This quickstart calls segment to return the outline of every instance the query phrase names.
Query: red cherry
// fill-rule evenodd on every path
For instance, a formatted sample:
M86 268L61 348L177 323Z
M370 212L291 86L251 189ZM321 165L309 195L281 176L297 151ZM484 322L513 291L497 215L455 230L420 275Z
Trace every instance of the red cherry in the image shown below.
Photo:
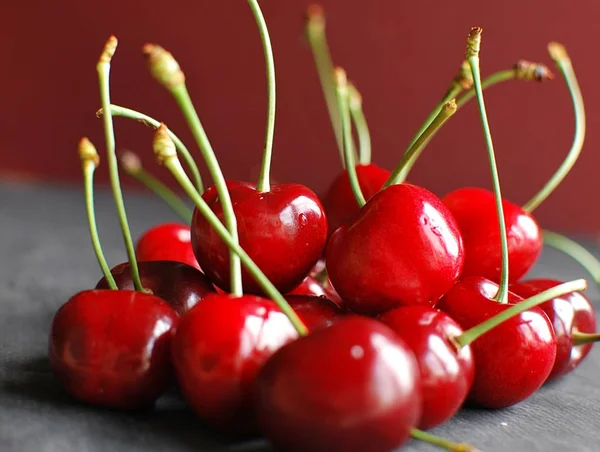
M383 314L379 319L395 331L413 351L419 365L423 398L423 411L419 425L420 429L429 429L441 424L450 419L462 406L473 384L475 366L470 345L459 348L452 340L464 332L458 324L442 311L424 306L411 306L394 309Z
M324 296L298 295L288 294L285 298L309 330L312 331L318 328L328 327L344 315L344 311L338 306Z
M278 450L292 451L354 451L387 452L403 444L419 420L421 409L421 396L418 367L413 354L408 347L391 329L376 320L355 316L338 321L328 328L318 330L283 347L270 358L259 373L256 388L257 412L262 431Z
M145 232L138 241L135 250L138 261L171 261L182 262L198 269L200 268L195 256L191 243L191 235L189 226L183 224L173 223L166 223L154 227Z
M173 333L178 323L178 317L171 307L158 297L140 292L126 291L88 290L76 294L57 311L52 324L49 341L49 358L52 369L67 391L74 397L87 403L121 409L137 409L150 407L171 381L172 375L170 348Z
M252 396L252 386L259 369L273 352L286 343L295 339L297 334L291 323L272 301L254 296L233 297L228 295L212 295L198 304L183 317L173 342L173 360L180 386L186 399L194 411L206 422L214 428L231 433L246 433L255 431Z
M596 333L596 322L594 308L588 299L582 294L578 292L573 292L563 296L555 298L539 306L549 318L554 328L557 344L557 354L553 369L547 380L553 380L570 372L582 362L592 348L592 343L574 346L573 341L573 332L590 333ZM510 290L524 298L533 296L543 291L559 285L561 281L549 279L535 279L516 283L511 285Z
M195 268L184 263L172 261L148 261L137 263L143 288L149 290L155 295L166 301L181 316L207 295L216 291L206 276ZM122 263L110 270L119 289L124 290L133 290L134 286L131 276L131 268L129 263ZM109 289L108 285L104 277L96 284L96 289Z
M240 244L281 293L285 293L299 285L319 259L326 242L327 223L323 209L316 195L310 190L302 185L290 184L272 185L269 192L259 193L252 184L240 182L227 182L237 220ZM205 219L195 210L192 222L192 244L201 267L214 283L224 290L229 288L229 267L228 248ZM202 196L222 221L223 217L222 207L214 187L210 187ZM248 293L261 294L262 290L244 269L243 278L244 291Z
M476 405L488 408L502 408L511 406L525 399L535 392L546 380L552 369L556 355L556 342L552 326L544 312L538 308L533 308L513 317L477 339L471 346L475 360L475 378L468 399ZM498 285L482 277L469 277L460 281L439 302L437 307L447 313L465 330L475 326L522 300L518 295L508 292L508 304L497 303L493 298L498 290Z
M333 302L338 306L342 308L343 302L341 298L334 289L331 284L325 287L316 279L311 276L307 276L300 285L288 293L290 295L309 295L320 297L324 297Z
M326 212L329 225L329 236L339 227L352 221L354 217L358 214L359 208L355 197L352 191L347 171L343 170L336 178L324 198L323 204ZM378 192L391 175L390 171L379 167L373 164L357 164L356 171L359 184L366 201L368 200Z
M331 281L349 309L361 314L374 315L404 305L432 305L453 286L461 274L464 258L462 239L452 215L440 200L432 193L420 187L408 184L391 185L377 194L364 206L353 224L340 227L331 237L327 250L327 269Z
M443 201L453 214L457 222L464 241L465 261L463 276L482 276L495 282L500 282L501 264L501 251L498 218L496 211L494 194L487 190L479 188L461 188L450 193L444 197ZM507 232L509 264L510 271L509 276L511 282L519 280L534 264L542 250L542 235L536 220L519 206L503 199L504 216Z

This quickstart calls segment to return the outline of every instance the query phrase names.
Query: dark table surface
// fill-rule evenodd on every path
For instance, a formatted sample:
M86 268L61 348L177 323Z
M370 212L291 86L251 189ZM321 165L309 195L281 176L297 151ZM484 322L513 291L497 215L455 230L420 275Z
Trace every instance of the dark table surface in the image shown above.
M78 291L93 287L100 275L87 232L82 191L76 188L0 184L0 452L43 452L166 451L269 451L268 445L262 440L234 442L211 433L188 409L177 393L170 393L161 398L153 412L129 414L99 409L78 403L64 393L53 377L46 360L47 337L51 321L56 309ZM467 441L486 451L600 451L600 349L596 349L576 371L563 380L544 388L524 403L501 411L464 410L451 421L433 432L457 441ZM134 237L152 225L176 218L161 202L147 195L127 194L128 213ZM125 259L117 221L108 192L97 192L97 213L103 245L110 264L114 265ZM546 250L531 275L558 278L564 280L587 276L570 259L551 250ZM413 441L403 451L434 451L432 447ZM600 302L599 291L592 284L587 293L598 308ZM589 239L581 242L599 255L600 248Z

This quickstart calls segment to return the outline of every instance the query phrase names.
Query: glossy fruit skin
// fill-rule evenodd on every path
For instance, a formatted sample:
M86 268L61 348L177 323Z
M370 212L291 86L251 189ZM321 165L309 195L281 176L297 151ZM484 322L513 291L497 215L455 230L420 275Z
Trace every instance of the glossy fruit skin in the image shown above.
M215 293L215 290L208 278L199 270L184 263L172 261L149 261L145 262L137 262L143 289L149 289L152 293L165 301L174 309L177 314L182 315L190 309L199 301L209 294ZM134 290L129 263L122 263L112 268L111 272L119 289L124 290ZM104 277L96 284L96 289L109 289L108 285Z
M535 392L545 382L553 367L556 355L556 341L552 325L544 312L538 308L533 308L512 318L475 340L471 345L475 362L475 377L468 399L472 403L483 408L503 408L511 406L524 400ZM510 292L508 304L502 304L492 300L498 289L497 284L482 277L469 277L462 280L440 300L437 307L447 313L465 330L475 326L523 299L517 295Z
M464 259L462 239L452 214L434 194L423 188L408 184L397 184L389 187L375 195L363 208L353 224L340 227L331 237L328 245L326 259L328 273L333 286L344 301L345 307L357 313L367 315L375 315L400 306L409 305L432 305L451 288L461 275Z
M278 450L301 451L387 452L400 446L408 439L411 429L417 425L421 410L421 396L418 367L414 356L408 347L395 333L382 323L365 317L353 316L341 320L328 328L318 330L283 347L270 358L259 373L256 388L257 413L262 431Z
M561 297L557 297L539 306L547 315L554 328L557 344L557 354L554 366L547 380L551 381L570 372L580 364L592 348L593 344L588 344L573 346L573 335L575 331L585 333L596 333L596 321L594 309L589 300L581 292L573 292ZM533 279L519 282L511 285L510 290L524 298L527 298L563 283L561 281L550 279Z
M327 215L329 226L329 236L339 227L352 221L355 216L359 213L359 208L351 188L347 171L343 170L336 178L323 199L323 203ZM390 171L373 164L363 165L359 163L356 167L356 172L360 187L366 200L368 200L378 192L391 175Z
M336 304L339 308L343 306L343 302L341 298L337 293L331 284L324 286L315 278L311 276L306 277L300 285L288 293L288 295L302 295L324 297Z
M334 322L338 321L345 314L343 310L333 302L324 296L300 295L290 295L285 295L285 298L306 326L311 332L319 328L323 328L331 326Z
M443 200L454 216L459 226L464 241L465 261L463 276L482 276L497 283L500 281L501 265L501 253L500 236L494 194L490 191L479 188L461 188L446 195ZM519 206L503 199L503 206L508 242L509 266L510 270L509 277L511 282L517 281L533 266L540 254L542 247L542 237L539 225L534 218Z
M135 247L136 256L139 261L173 261L185 263L199 270L201 270L195 256L191 243L191 235L189 226L178 223L165 223L154 227L146 231L139 239Z
M394 330L413 351L419 365L423 398L423 409L418 428L429 429L448 421L462 406L473 384L475 365L470 345L460 348L451 340L463 334L462 328L446 314L440 310L424 306L409 306L395 309L381 315L378 319Z
M192 409L210 426L221 431L234 434L256 432L252 388L259 369L272 354L283 345L297 338L297 333L287 318L272 301L254 296L247 295L237 298L227 295L211 295L198 304L183 317L173 342L173 360L181 390Z
M300 284L320 258L327 239L327 222L323 207L315 194L309 189L301 185L293 184L272 185L270 192L259 193L252 184L241 182L227 182L237 221L240 244L280 292L286 293ZM229 288L229 261L228 248L196 209L192 221L192 243L198 262L207 275L216 285L225 290ZM222 207L215 188L211 186L202 196L221 220L223 220ZM244 293L263 294L262 290L250 275L243 269Z
M94 405L127 410L150 408L172 380L173 375L171 363L171 341L179 318L170 306L158 297L152 295L130 291L87 290L75 295L57 311L52 323L49 340L49 360L53 371L68 393L80 400Z

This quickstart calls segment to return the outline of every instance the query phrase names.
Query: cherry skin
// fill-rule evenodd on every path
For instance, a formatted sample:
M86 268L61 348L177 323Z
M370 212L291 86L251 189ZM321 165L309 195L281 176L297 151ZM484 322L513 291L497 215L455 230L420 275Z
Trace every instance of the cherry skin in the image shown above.
M309 295L320 297L324 297L336 304L339 308L343 306L343 302L341 298L337 293L331 284L324 286L313 276L307 276L300 285L288 293L290 295Z
M475 362L475 377L468 399L472 403L483 408L503 408L511 406L524 400L536 391L546 380L552 369L556 355L556 341L551 323L545 313L540 308L533 308L513 317L475 340L471 345ZM465 330L475 326L522 300L517 294L509 293L508 304L497 303L493 298L498 290L498 284L481 277L469 277L461 280L438 302L437 307L447 313Z
M298 295L286 295L285 298L309 330L310 331L320 328L328 327L338 320L344 315L344 311L337 305L324 296Z
M173 360L181 390L192 409L207 423L214 428L229 433L254 433L256 429L253 411L252 387L259 369L278 348L297 337L297 333L288 319L271 300L248 295L238 298L227 295L212 295L200 302L183 317L173 342Z
M326 328L317 330L283 347L272 356L260 371L256 384L257 414L262 431L278 450L301 451L387 452L403 444L419 421L421 409L421 395L418 366L411 350L393 331L379 321L363 317L353 316L341 320Z
M347 171L343 170L337 177L332 184L324 198L323 204L326 212L329 225L329 236L339 227L352 221L359 211L358 205L352 190ZM366 200L368 200L378 192L391 175L390 171L379 167L373 164L362 165L358 163L356 170L359 185Z
M316 195L309 189L301 185L293 184L272 185L269 192L259 193L252 184L240 182L227 182L237 221L240 244L280 292L286 293L300 284L320 258L326 241L327 231L327 221L322 207ZM229 287L229 257L228 248L201 214L196 209L192 222L192 244L200 266L216 285L225 290ZM222 222L223 218L222 207L215 188L211 187L203 195L203 197ZM255 294L263 294L262 290L244 269L242 270L244 292Z
M451 288L461 275L464 259L462 240L456 222L444 204L432 193L420 187L408 184L391 185L377 194L361 209L353 224L340 227L331 237L327 249L327 269L332 284L350 310L360 314L375 315L403 305L432 305Z
M450 419L462 406L473 384L475 365L470 345L460 348L451 340L464 332L458 324L442 311L424 306L409 306L395 309L383 314L379 319L395 331L413 351L419 365L423 398L423 411L419 425L420 429L429 429L441 424Z
M179 318L170 306L158 297L140 292L107 290L87 290L75 295L57 311L52 323L49 341L49 358L52 369L68 393L80 400L91 404L120 409L131 410L149 408L165 389L173 377L170 348L174 330L177 326Z
M570 372L580 364L590 351L593 344L573 345L573 332L596 333L596 321L594 309L589 300L582 294L578 292L573 292L563 296L555 298L540 306L544 311L553 325L557 343L557 354L554 366L547 380L551 381ZM549 279L534 279L512 284L510 290L523 297L530 297L563 283L561 281Z
M184 263L172 261L149 261L137 263L143 288L164 300L174 309L177 314L182 315L190 309L199 301L209 294L215 293L215 289L205 275L195 268ZM135 290L131 276L131 268L129 263L122 263L110 270L119 289L124 290ZM108 285L104 277L96 284L96 289L109 289Z
M446 195L442 200L453 214L459 226L464 241L465 261L463 276L482 276L498 283L500 279L502 257L499 231L494 194L490 191L479 188L461 188ZM535 263L542 249L542 235L536 220L519 206L503 199L503 206L508 242L509 277L511 282L519 280Z
M191 235L189 226L177 223L166 223L154 227L145 232L137 242L135 251L138 261L173 261L185 263L200 270L200 267L196 259L191 243Z

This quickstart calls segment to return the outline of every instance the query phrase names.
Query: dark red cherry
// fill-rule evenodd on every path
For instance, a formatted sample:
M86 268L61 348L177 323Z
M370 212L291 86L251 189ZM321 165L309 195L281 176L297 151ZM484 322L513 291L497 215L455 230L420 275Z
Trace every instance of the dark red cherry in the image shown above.
M343 306L343 302L331 284L324 286L314 277L308 275L300 285L288 293L290 295L307 295L311 296L324 297L335 303L339 307Z
M423 412L418 426L422 429L429 429L441 424L450 419L462 406L472 386L475 368L473 356L470 345L460 348L451 340L463 334L461 327L445 313L437 309L423 306L410 306L395 309L383 314L379 319L395 331L413 351L419 365L423 398Z
M166 223L154 227L145 232L138 241L135 250L138 261L171 261L182 262L198 269L200 268L195 256L191 243L191 235L189 226L183 224L173 223Z
M171 307L158 297L144 293L129 291L87 290L75 295L59 309L53 320L49 340L49 358L52 369L68 393L80 400L91 404L120 409L138 409L151 407L173 378L170 348L173 334L179 319Z
M269 192L259 193L252 184L239 182L227 182L237 221L240 244L280 292L287 293L301 283L321 256L326 241L327 221L322 207L316 195L309 189L301 185L291 184L272 185ZM202 216L195 210L192 222L192 243L200 266L214 283L224 290L229 289L229 265L228 248ZM220 219L224 220L221 204L213 186L204 193L203 197ZM244 291L248 293L261 294L262 290L244 269L243 278Z
M582 293L573 292L563 296L555 298L540 306L544 311L553 325L557 343L557 354L553 369L547 380L551 381L570 372L582 362L592 348L592 343L574 346L573 339L573 333L596 333L596 321L594 309L591 303ZM561 281L549 279L534 279L511 284L510 290L525 298L533 296L541 292L561 284Z
M205 275L195 268L184 263L172 261L149 261L138 263L142 286L171 305L176 312L181 315L190 309L199 301L209 294L215 293L215 289ZM122 263L110 270L119 289L124 290L133 290L134 286L131 276L130 263ZM104 277L96 284L96 289L108 289L108 285Z
M418 366L411 350L389 327L373 319L353 316L338 321L328 328L320 329L283 347L270 358L259 373L256 388L257 413L262 431L278 450L301 451L388 452L403 444L419 421L421 410L421 395Z
M553 367L556 355L556 342L552 326L544 312L537 307L511 318L479 338L471 346L475 361L475 377L468 399L472 403L485 408L505 408L522 401L531 395L545 382ZM509 304L499 303L493 299L498 290L498 285L482 277L468 277L456 284L438 303L437 307L447 313L465 330L475 326L522 300L517 294L509 293Z
M328 245L326 262L330 280L348 308L360 314L375 315L403 305L432 305L451 288L461 275L464 258L462 239L452 214L434 194L420 187L408 184L398 184L384 189L368 201L352 224L340 227L331 237Z
M309 330L312 331L316 329L330 326L344 315L344 311L338 306L324 296L299 295L287 294L285 298Z
M501 264L501 251L498 218L496 211L494 194L490 191L479 188L461 188L446 195L443 200L454 216L457 222L464 241L465 261L463 276L482 276L496 282L500 282ZM519 206L503 199L503 206L508 242L509 275L511 282L519 280L535 263L542 249L542 238L540 229L535 219Z
M347 171L343 170L337 177L332 184L324 198L323 204L326 212L329 225L329 236L339 227L352 221L359 211L358 205L351 188ZM363 165L359 163L356 167L357 176L361 190L366 200L368 200L378 192L391 175L389 171L372 164Z
M229 295L211 295L196 305L182 319L173 343L173 360L181 390L193 410L207 423L216 429L230 433L247 433L255 431L255 417L253 413L252 386L259 369L271 354L284 344L295 339L297 334L291 323L272 301L254 296L233 297Z

